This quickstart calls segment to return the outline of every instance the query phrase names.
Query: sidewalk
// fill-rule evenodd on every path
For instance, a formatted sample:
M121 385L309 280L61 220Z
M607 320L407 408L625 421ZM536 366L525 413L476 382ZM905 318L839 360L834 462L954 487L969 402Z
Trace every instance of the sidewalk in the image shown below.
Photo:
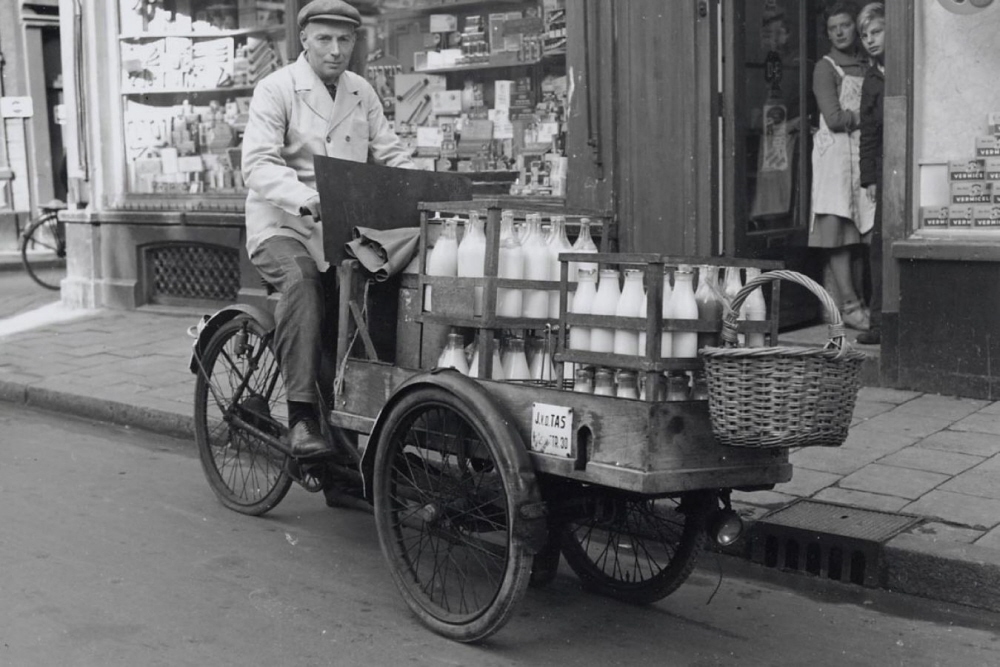
M893 590L1000 611L1000 402L960 399L880 388L861 389L849 438L842 448L811 448L793 452L794 478L770 491L733 494L738 511L752 520L766 520L768 513L805 499L924 518L923 522L883 544L884 582ZM191 341L185 333L202 311L173 309L128 311L68 311L59 304L0 320L0 399L193 439L192 412L194 377L188 370Z

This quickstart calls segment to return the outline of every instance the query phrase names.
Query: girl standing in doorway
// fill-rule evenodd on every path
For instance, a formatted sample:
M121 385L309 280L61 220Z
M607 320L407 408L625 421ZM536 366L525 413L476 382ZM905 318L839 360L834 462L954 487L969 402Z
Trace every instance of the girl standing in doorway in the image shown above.
M816 65L813 76L813 91L821 114L820 127L813 139L813 155L812 220L810 225L809 246L826 249L829 268L845 325L864 331L869 328L869 317L855 289L851 266L851 246L860 243L861 235L870 231L874 221L874 206L860 185L859 152L861 86L867 69L867 59L858 46L856 23L857 9L852 2L834 2L828 6L824 16L827 34L832 48Z

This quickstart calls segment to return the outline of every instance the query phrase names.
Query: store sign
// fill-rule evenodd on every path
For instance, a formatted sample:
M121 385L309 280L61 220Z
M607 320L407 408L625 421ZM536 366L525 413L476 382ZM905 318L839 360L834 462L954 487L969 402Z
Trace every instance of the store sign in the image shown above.
M0 98L0 117L9 118L28 118L33 116L33 109L32 98L28 96L22 96L16 97L6 96Z

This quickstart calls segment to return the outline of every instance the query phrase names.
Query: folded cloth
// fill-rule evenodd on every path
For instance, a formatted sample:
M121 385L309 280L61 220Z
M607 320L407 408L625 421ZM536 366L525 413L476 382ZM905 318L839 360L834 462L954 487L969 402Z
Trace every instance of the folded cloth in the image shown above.
M416 254L419 240L419 228L403 228L380 230L363 227L355 227L352 231L354 239L344 245L347 255L358 260L364 268L374 275L376 281L382 282L402 271Z

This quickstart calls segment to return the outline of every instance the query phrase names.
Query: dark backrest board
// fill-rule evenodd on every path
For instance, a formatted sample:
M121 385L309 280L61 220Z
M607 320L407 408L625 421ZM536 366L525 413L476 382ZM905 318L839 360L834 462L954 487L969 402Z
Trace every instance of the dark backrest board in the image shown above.
M419 227L420 221L417 204L422 201L459 201L471 199L472 183L467 177L456 173L442 173L394 168L355 162L322 156L315 156L315 167L317 186L320 196L326 260L337 266L345 258L344 245L352 239L351 230L355 227L366 227L376 229L391 229L407 227Z

